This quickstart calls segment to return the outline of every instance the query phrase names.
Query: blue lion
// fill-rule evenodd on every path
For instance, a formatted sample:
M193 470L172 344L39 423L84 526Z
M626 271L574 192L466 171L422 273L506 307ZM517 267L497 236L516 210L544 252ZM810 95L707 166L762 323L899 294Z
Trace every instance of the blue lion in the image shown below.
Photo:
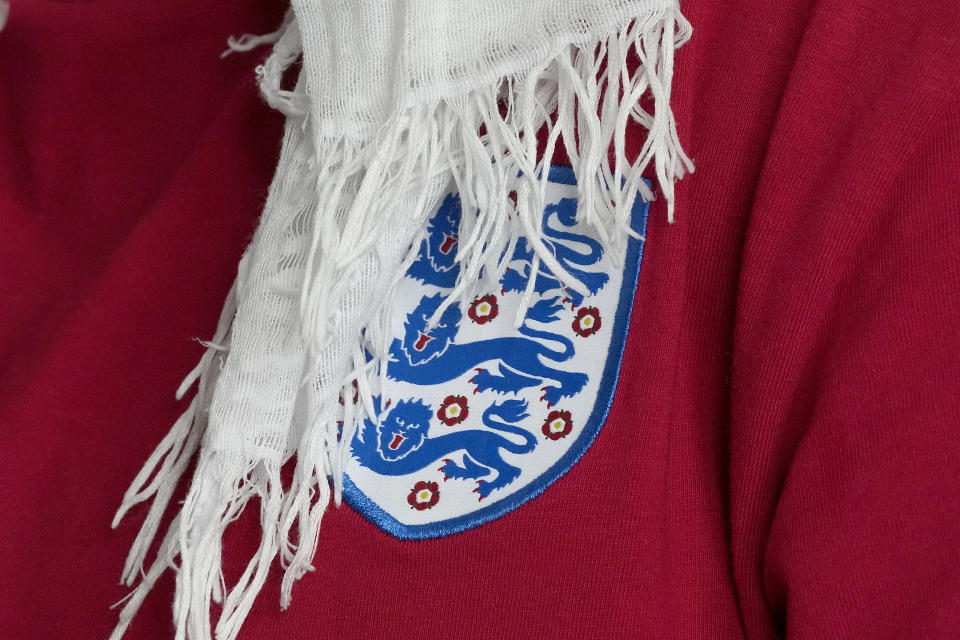
M361 425L351 443L351 452L359 464L381 475L396 476L411 474L426 468L442 460L444 464L439 468L444 474L444 480L451 478L477 481L476 491L481 501L494 491L510 484L520 475L521 469L508 463L503 458L501 450L517 454L532 453L538 440L528 431L513 424L527 418L527 402L520 400L508 400L491 405L482 414L482 423L490 429L520 437L520 442L493 431L469 429L432 437L427 436L433 413L429 407L419 399L406 399L398 402L378 424L368 419ZM448 457L463 451L463 464L457 464ZM381 410L379 397L374 399L374 407L379 415ZM492 473L497 474L490 480L484 479Z
M449 306L432 329L427 329L428 321L446 297L440 292L432 296L424 296L406 319L402 338L393 339L390 349L387 374L391 379L423 385L433 385L454 380L470 370L477 372L469 381L476 385L474 392L492 390L498 393L516 392L548 380L556 383L540 387L549 406L556 404L564 397L571 397L582 390L589 378L586 374L561 370L550 365L548 361L565 362L575 354L573 342L563 335L533 329L524 322L518 330L519 336L507 336L457 344L456 337L463 314L457 304ZM556 321L562 306L556 297L540 300L529 309L526 318L546 323ZM490 362L497 364L498 373L494 374L479 365ZM545 341L558 344L558 348L551 348Z
M455 194L448 194L435 214L428 224L428 237L422 241L418 256L407 272L409 276L424 283L444 288L454 288L460 269L456 262L458 231L462 213L460 197Z
M555 217L565 228L576 225L576 198L563 198L558 203L548 205L544 212L543 223L544 243L568 273L581 281L591 294L596 294L609 280L607 273L587 271L579 267L597 264L603 257L603 246L596 240L586 235L551 226L550 221ZM534 251L527 246L526 238L519 238L511 262L519 261L525 263L517 269L508 268L500 282L502 293L525 291L529 281ZM540 265L533 290L540 294L562 288L562 283L546 266ZM583 295L567 288L566 293L573 306L580 306L583 301ZM575 250L569 243L582 244L583 250Z

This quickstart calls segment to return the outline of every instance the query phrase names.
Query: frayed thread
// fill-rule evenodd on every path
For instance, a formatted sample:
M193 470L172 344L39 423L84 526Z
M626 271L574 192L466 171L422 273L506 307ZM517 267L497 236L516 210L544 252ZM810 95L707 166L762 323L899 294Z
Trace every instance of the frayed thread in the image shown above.
M173 566L174 559L180 549L176 535L180 530L180 514L170 524L153 564L144 572L144 566L147 554L158 531L163 516L188 464L193 458L207 429L210 400L217 376L230 347L231 326L237 306L237 282L235 281L228 294L219 318L217 328L211 341L205 342L206 350L195 368L186 376L176 392L176 399L181 400L195 383L197 389L187 408L153 452L127 490L111 524L115 529L129 510L137 505L152 499L151 506L126 559L121 578L122 585L131 586L140 578L140 583L128 597L120 613L118 625L111 636L111 640L119 640L156 581L166 569Z
M235 52L247 52L266 44L274 44L273 51L265 61L255 69L261 94L270 106L288 116L299 117L305 115L310 103L302 92L281 89L281 85L285 71L299 59L302 53L301 35L292 7L286 13L280 27L274 32L258 35L246 33L238 37L230 36L227 41L228 48L221 53L221 59Z

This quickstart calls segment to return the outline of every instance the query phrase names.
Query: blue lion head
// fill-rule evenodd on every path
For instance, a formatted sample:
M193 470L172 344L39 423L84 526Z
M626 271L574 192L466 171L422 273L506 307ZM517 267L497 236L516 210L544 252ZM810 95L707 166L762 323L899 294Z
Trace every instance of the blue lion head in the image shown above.
M512 292L524 292L529 278L529 266L523 265L518 268L508 268L504 274L500 281L501 289L501 293Z
M548 220L551 215L556 214L558 220L566 227L572 227L576 225L577 221L577 200L574 198L564 198L554 204L550 204L545 208L543 225L546 230Z
M459 196L455 194L448 194L436 213L428 224L428 237L422 242L418 256L407 272L409 276L424 283L446 288L455 286L459 271L459 266L455 261L457 250L458 231L462 213Z
M412 365L422 364L443 353L448 347L456 336L462 315L458 304L452 304L445 310L436 326L427 331L427 323L445 299L445 294L439 293L432 296L424 296L414 310L408 315L404 325L404 335L402 341L403 350Z
M377 447L379 454L384 460L393 461L402 458L418 448L423 444L432 416L432 410L419 399L415 400L400 400L396 405L377 426Z

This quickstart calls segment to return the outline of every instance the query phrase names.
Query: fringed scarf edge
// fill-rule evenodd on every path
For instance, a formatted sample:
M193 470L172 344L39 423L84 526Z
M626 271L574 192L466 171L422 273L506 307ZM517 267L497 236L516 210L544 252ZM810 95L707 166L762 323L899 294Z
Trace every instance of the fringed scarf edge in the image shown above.
M230 40L231 50L246 50L269 41L275 50L257 70L265 100L288 115L282 154L266 208L291 205L309 214L313 224L297 303L305 358L300 385L318 390L321 397L285 456L253 455L257 443L231 442L229 430L213 433L208 424L217 378L230 353L235 315L243 308L245 287L257 240L245 256L208 348L176 393L180 400L196 385L193 399L129 487L113 522L114 528L134 505L153 500L127 558L121 582L135 587L126 600L111 638L120 639L156 581L168 567L177 571L174 619L177 639L211 639L211 603L222 605L214 631L219 640L234 640L277 555L285 570L281 587L281 607L289 606L293 583L312 569L322 515L331 497L339 505L348 445L359 422L374 415L371 388L386 376L388 339L386 305L398 277L415 258L431 201L451 178L464 201L457 260L461 268L457 285L432 320L436 322L448 305L470 300L479 281L501 277L519 233L524 233L534 250L533 275L542 264L572 288L582 287L544 246L536 216L543 210L547 168L558 144L563 144L576 176L579 193L578 220L592 225L608 247L624 241L632 234L628 216L636 197L654 198L641 175L651 163L672 220L674 213L674 182L694 167L680 145L670 104L674 51L690 37L690 26L675 8L634 17L617 32L583 44L570 44L537 65L462 95L424 102L397 112L367 145L344 139L322 139L323 149L315 149L307 92L302 80L293 91L280 88L284 71L301 56L300 32L291 10L277 33ZM227 586L220 563L223 532L253 497L259 498L262 539L240 579ZM144 571L145 561L176 487L194 456L199 458L191 486L180 512L167 529L153 563ZM631 123L647 128L647 137L633 162L626 158L626 128ZM297 462L291 487L283 489L279 470L293 454ZM409 202L402 221L380 213L398 201ZM355 387L360 403L337 403L337 394L352 394ZM538 149L537 132L546 127L546 149ZM348 297L358 309L363 313L342 314ZM627 68L631 54L640 61L634 69ZM527 291L517 324L533 292ZM321 362L328 374L316 374Z

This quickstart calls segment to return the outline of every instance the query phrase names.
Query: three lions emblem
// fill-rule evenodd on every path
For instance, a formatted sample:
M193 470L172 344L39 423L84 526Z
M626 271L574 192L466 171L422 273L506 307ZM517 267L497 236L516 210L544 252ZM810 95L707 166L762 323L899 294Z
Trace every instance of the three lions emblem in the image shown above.
M586 227L575 222L577 188L570 168L553 167L550 171L542 228L544 241L559 263L590 292L586 296L568 289L542 264L531 285L533 252L521 236L498 288L477 296L468 306L449 305L431 327L430 322L457 281L459 267L456 258L461 209L457 193L447 194L430 220L419 253L403 278L391 310L393 333L385 385L373 400L378 419L367 419L351 439L344 481L344 497L352 507L386 531L402 539L422 539L462 531L508 513L538 494L568 470L587 450L603 424L615 388L642 254L643 241L631 238L621 256L610 256ZM630 225L640 236L645 232L648 204L637 200ZM524 295L533 292L518 327L515 320Z

